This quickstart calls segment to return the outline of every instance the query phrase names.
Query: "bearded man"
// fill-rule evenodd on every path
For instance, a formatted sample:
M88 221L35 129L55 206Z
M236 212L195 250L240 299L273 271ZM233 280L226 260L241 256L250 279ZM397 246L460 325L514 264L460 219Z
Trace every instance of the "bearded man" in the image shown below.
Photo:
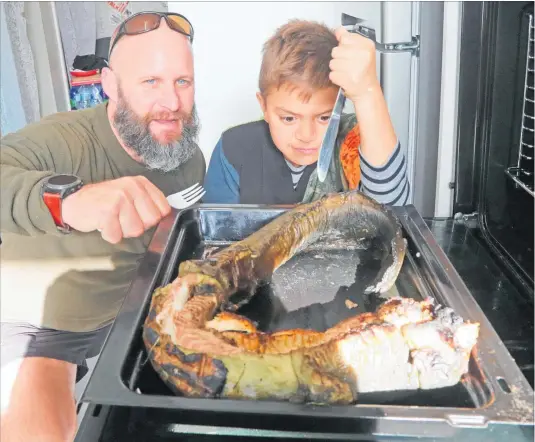
M1 297L1 384L2 405L1 432L3 441L72 441L76 430L74 386L87 372L86 359L98 355L157 224L171 211L166 196L204 181L205 161L196 141L199 127L194 105L193 28L186 18L177 14L138 13L122 23L111 38L109 66L102 71L103 89L109 97L109 102L92 109L55 114L2 138L0 151L1 203L0 289Z

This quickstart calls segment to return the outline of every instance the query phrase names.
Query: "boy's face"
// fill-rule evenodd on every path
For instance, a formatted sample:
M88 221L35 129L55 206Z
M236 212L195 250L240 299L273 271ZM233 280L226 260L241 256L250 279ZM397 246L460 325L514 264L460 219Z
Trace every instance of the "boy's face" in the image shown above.
M309 165L317 162L320 148L338 92L337 86L314 91L306 101L302 95L303 90L296 87L292 88L284 85L279 88L268 91L266 96L256 93L263 112L265 120L269 126L271 137L276 147L280 150L287 160L296 165Z

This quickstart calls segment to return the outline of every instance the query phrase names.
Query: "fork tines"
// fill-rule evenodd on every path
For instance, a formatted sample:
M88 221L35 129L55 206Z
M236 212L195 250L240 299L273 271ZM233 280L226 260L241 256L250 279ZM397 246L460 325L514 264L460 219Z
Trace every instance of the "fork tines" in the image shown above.
M204 192L204 188L197 183L195 185L179 193L183 196L182 197L187 201L190 201L194 199Z

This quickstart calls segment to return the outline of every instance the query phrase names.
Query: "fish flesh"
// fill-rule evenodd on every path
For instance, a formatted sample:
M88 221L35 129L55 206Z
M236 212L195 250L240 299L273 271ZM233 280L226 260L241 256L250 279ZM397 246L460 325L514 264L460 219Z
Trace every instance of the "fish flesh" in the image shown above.
M466 322L449 309L434 306L430 299L419 302L406 298L393 298L385 303L374 313L364 313L344 320L324 332L298 329L266 333L257 330L255 324L234 312L254 295L259 284L265 283L277 268L331 230L350 226L352 234L361 239L381 239L373 243L383 246L388 253L367 292L380 293L388 290L395 282L403 262L406 245L399 222L390 209L355 191L326 196L315 202L301 205L284 213L248 237L204 259L184 261L179 268L178 277L168 285L155 289L143 330L143 338L151 364L162 379L176 394L188 397L285 400L302 403L347 404L355 402L359 393L441 387L456 384L468 369L468 362L479 331L479 324ZM236 301L231 297L238 292L247 293L243 299Z
M479 324L462 321L450 308L434 307L432 298L420 302L407 298L393 298L385 302L376 313L364 313L345 320L324 332L308 330L288 330L271 334L254 331L254 325L244 317L240 326L237 316L231 319L228 327L224 327L225 319L220 320L215 328L209 328L204 312L214 312L215 299L199 295L184 303L181 310L175 310L180 304L173 298L184 299L191 285L200 281L183 281L177 287L168 286L156 294L151 311L153 318L144 328L144 338L152 365L171 390L180 395L204 398L261 399L284 400L302 403L333 404L350 404L356 402L359 393L438 388L455 385L467 371L472 349L478 340Z

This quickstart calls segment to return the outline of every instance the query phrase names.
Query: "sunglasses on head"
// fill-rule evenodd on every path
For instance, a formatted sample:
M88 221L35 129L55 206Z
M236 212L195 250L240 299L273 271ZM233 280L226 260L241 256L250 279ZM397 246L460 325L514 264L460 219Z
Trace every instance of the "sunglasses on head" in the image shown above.
M110 46L108 58L110 58L112 50L120 38L125 35L136 35L152 31L159 28L162 18L164 18L169 28L175 31L187 36L192 43L194 33L192 24L183 16L177 13L143 12L141 12L133 15L124 21L114 33L110 41Z

